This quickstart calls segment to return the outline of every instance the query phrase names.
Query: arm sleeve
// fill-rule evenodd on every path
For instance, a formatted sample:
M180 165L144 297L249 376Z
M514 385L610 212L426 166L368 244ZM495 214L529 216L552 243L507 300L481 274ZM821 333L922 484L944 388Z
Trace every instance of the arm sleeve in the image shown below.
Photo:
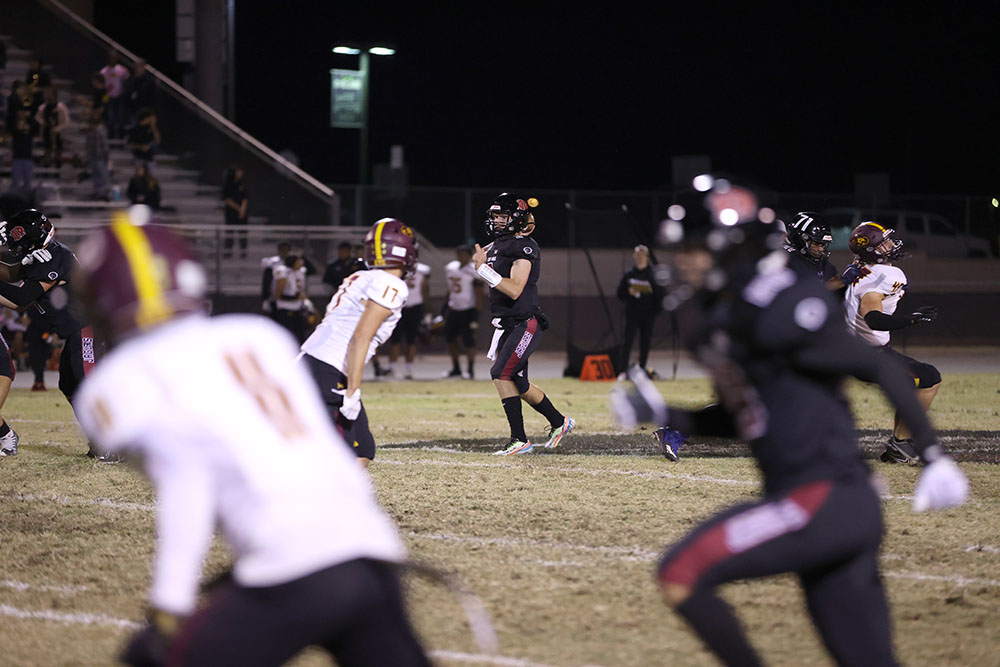
M628 297L628 273L624 273L618 285L617 290L617 298L622 301L627 301Z
M146 454L146 472L156 489L156 548L149 599L153 607L179 615L188 615L195 609L203 560L210 546L214 530L214 501L207 457L189 452L178 452L158 448Z
M734 417L719 404L712 404L696 411L690 411L670 408L667 426L676 429L686 435L698 435L735 438L739 436Z
M902 366L889 356L841 331L824 337L815 344L804 345L794 353L794 361L800 367L824 373L851 375L863 381L878 384L913 435L914 445L920 453L937 442L930 420L916 398L913 382Z
M37 280L26 280L22 286L18 286L8 283L0 282L0 295L16 305L20 308L26 307L44 294L46 289Z
M911 318L903 313L898 311L890 315L878 310L872 310L865 314L864 320L871 330L886 331L893 331L902 329L912 324Z

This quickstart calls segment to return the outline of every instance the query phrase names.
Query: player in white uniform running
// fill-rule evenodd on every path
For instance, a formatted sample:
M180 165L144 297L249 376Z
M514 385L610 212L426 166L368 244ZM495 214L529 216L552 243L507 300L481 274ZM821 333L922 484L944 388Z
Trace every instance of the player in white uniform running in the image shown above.
M866 342L879 347L904 365L914 381L918 399L925 410L929 408L940 386L941 376L935 367L903 355L889 347L890 333L921 322L933 322L937 316L937 309L931 306L921 307L909 312L897 312L897 307L907 288L906 275L892 263L903 257L901 240L894 238L894 231L876 222L868 221L860 224L852 232L849 244L860 270L856 279L848 285L845 294L846 321L849 331ZM918 458L910 433L897 414L894 419L893 431L880 460L886 462L916 462Z
M482 284L472 260L472 249L468 246L460 246L456 251L457 259L448 263L445 268L448 287L448 295L444 334L452 361L452 369L444 374L445 377L459 377L470 379L474 378L475 336L478 325L478 316L483 304L483 295ZM459 360L463 347L467 360L467 371L462 373ZM461 349L458 343L461 336Z
M404 279L416 266L418 248L412 229L396 219L383 218L372 226L365 238L365 259L370 269L348 275L330 301L323 320L302 346L301 362L307 366L319 387L332 419L342 431L364 466L371 462L375 454L375 444L361 400L361 384L364 367L377 348L388 340L399 319L409 291Z
M133 665L201 665L281 665L306 646L325 647L341 665L429 665L408 621L400 593L398 567L407 554L393 523L377 503L371 483L329 421L309 374L294 362L298 348L287 332L264 316L237 314L209 318L200 312L205 286L204 272L182 240L165 227L132 225L123 213L111 226L97 230L80 246L81 275L74 283L95 325L112 348L82 384L73 403L85 431L102 448L141 462L156 491L156 553L152 566L149 624L130 639L121 660ZM197 610L200 572L217 524L233 555L232 579L220 581Z
M416 341L421 324L428 328L431 322L430 305L429 280L431 269L429 265L418 262L414 271L405 278L408 290L407 299L403 306L401 318L390 339L389 357L390 361L390 372L393 378L399 378L397 363L402 345L405 345L405 370L404 379L413 380L412 366L416 356Z

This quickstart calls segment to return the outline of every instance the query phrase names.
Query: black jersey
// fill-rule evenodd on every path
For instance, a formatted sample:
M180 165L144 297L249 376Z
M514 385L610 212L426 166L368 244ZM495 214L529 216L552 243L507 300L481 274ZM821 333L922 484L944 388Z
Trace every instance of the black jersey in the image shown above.
M798 274L807 277L818 278L822 283L839 274L836 267L828 258L823 258L819 262L815 262L808 258L797 250L791 249L787 250L789 254L788 266Z
M69 285L74 269L78 262L73 252L67 246L53 239L46 247L53 256L49 261L42 263L34 263L23 267L21 277L26 281L36 281L40 283L57 283L34 302L27 311L31 320L37 320L39 325L46 331L52 331L64 340L82 328L82 319Z
M493 317L523 320L536 314L538 310L538 295L537 282L540 271L540 249L536 242L531 238L514 235L497 238L487 250L487 262L502 278L510 278L513 263L520 258L531 262L530 274L521 294L516 300L491 287L489 291L490 312Z
M706 320L691 342L692 350L711 373L720 404L696 413L670 409L670 426L694 433L738 437L747 440L762 472L767 494L778 493L802 483L823 479L857 480L867 478L868 469L857 446L854 423L841 383L850 369L826 368L814 361L846 354L849 358L857 346L843 325L839 306L820 282L798 276L789 267L756 276L740 291L740 298L717 304L706 316Z

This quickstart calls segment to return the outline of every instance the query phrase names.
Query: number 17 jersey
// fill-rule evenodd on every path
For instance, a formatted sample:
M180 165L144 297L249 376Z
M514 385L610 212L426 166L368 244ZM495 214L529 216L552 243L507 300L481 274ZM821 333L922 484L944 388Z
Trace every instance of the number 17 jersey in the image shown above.
M408 295L407 285L402 279L381 269L372 269L354 273L347 277L330 300L323 320L301 347L302 351L346 373L346 356L348 345L369 300L392 311L388 318L380 325L373 337L366 355L366 363L374 354L377 348L388 340L401 316L401 311Z

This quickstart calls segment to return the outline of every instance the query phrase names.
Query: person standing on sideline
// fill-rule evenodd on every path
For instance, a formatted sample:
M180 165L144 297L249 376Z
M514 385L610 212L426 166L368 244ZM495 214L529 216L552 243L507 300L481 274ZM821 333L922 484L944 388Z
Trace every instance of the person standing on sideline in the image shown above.
M108 166L110 155L107 132L103 118L102 109L91 109L88 129L85 138L85 155L92 182L92 199L97 200L108 201L110 197L110 176Z
M496 455L530 454L534 446L525 434L521 401L526 402L546 418L550 426L546 439L540 446L547 448L557 447L565 435L575 427L575 420L560 413L541 389L528 381L528 359L540 342L544 330L548 328L548 321L538 306L538 281L541 263L539 245L524 233L534 222L528 203L506 192L497 197L487 211L486 226L487 234L494 239L485 249L476 244L472 258L478 275L490 286L489 299L492 322L495 328L488 357L494 362L490 372L510 427L510 437L507 443Z
M367 466L375 457L375 443L361 399L361 389L364 366L373 357L378 346L388 341L399 320L408 292L405 278L417 268L418 246L412 229L397 219L383 217L370 228L364 240L365 259L368 269L355 272L346 278L328 303L323 320L301 346L300 362L309 370L318 385L332 421L337 424L363 465Z
M338 246L338 255L336 259L328 263L324 271L322 282L328 285L336 292L345 278L358 269L357 264L352 254L352 247L351 243L347 241L343 241Z
M292 245L286 241L282 241L277 244L277 254L273 256L262 258L261 263L262 274L261 295L262 304L261 307L261 312L273 317L274 309L274 270L277 266L281 265L292 250Z
M472 259L472 249L468 246L460 246L456 251L457 259L448 263L445 268L448 287L447 312L445 316L444 335L452 362L452 369L446 373L444 377L460 377L472 380L474 376L475 336L478 326L478 317L483 304L483 293L480 280ZM460 367L460 338L467 360L467 369L464 373Z
M244 172L241 166L233 165L226 172L222 192L222 198L224 203L225 225L235 228L227 233L224 243L224 257L231 257L234 239L238 237L241 251L241 258L245 258L248 242L245 229L248 223L248 198L244 178Z
M929 409L940 387L942 377L935 367L902 354L890 347L890 333L918 323L928 323L936 320L938 313L936 308L931 306L917 308L911 312L897 312L897 307L907 288L908 282L904 272L893 263L904 257L902 241L895 238L894 231L876 222L870 221L862 223L852 231L849 244L860 270L854 281L848 285L844 297L848 330L862 340L903 364L912 378L918 400L925 410ZM896 413L892 431L881 458L883 462L897 463L917 462L918 456L908 424Z
M417 262L415 271L406 278L408 290L407 300L404 304L400 321L390 339L389 355L390 359L390 375L394 378L399 378L397 363L401 349L405 344L405 368L404 379L413 380L412 365L416 356L416 341L421 323L429 327L431 317L429 312L430 306L429 279L432 270L429 265Z
M621 361L621 369L628 369L631 350L637 332L639 337L639 351L638 364L650 377L655 374L647 367L654 322L661 309L662 291L655 281L651 264L649 248L641 244L635 247L633 253L634 266L624 273L617 287L617 296L625 305L625 323ZM624 373L618 378L625 380Z
M289 331L300 345L304 342L306 321L306 272L302 252L293 249L285 256L284 260L273 269L273 294L274 310L272 314L273 319Z
M201 312L207 282L205 272L183 240L161 225L133 225L120 213L112 224L95 230L82 244L78 293L111 350L81 387L74 404L84 430L102 449L136 462L155 488L156 541L146 625L131 635L119 659L127 665L250 665L278 667L308 646L321 647L341 665L423 667L430 664L410 624L401 593L399 571L407 552L392 520L377 503L373 486L326 417L314 383L295 359L297 348L285 331L259 314L229 314L210 318ZM230 573L210 588L199 606L199 578L217 526L235 561Z
M694 180L695 189L671 206L660 235L671 244L669 289L676 295L688 294L705 317L688 345L712 378L719 401L698 411L667 405L645 374L631 370L632 391L617 386L611 394L613 411L622 426L651 422L689 434L746 439L763 477L763 497L730 507L701 523L664 553L656 570L662 599L680 615L725 665L762 665L732 608L715 591L722 583L792 573L798 576L812 621L837 665L895 666L890 613L879 570L879 550L884 530L880 500L858 446L854 421L842 385L849 376L878 383L912 430L915 448L926 465L915 487L913 510L944 509L962 504L968 496L968 481L956 463L944 453L901 365L863 344L844 329L837 300L817 279L797 274L788 267L773 209L762 204L756 192L731 180L705 174Z

